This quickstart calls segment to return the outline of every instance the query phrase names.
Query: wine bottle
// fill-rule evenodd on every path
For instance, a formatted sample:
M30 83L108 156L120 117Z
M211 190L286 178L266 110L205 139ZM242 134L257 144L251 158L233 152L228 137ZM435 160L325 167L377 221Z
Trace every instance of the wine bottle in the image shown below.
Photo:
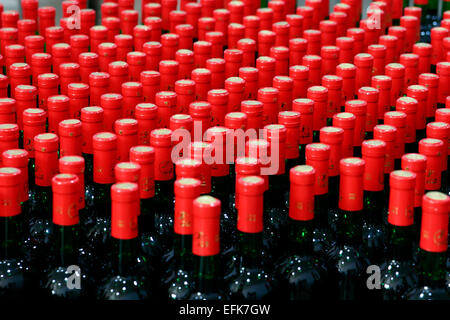
M309 300L321 297L323 298L326 291L326 286L327 269L321 256L314 253L313 232L314 228L315 200L314 190L316 183L316 171L312 166L306 165L302 165L294 167L290 171L290 198L288 230L288 240L285 253L283 253L282 258L276 263L277 271L280 283L280 291L287 299L294 300Z
M105 270L103 284L98 288L97 297L100 299L113 300L139 300L151 298L154 287L151 283L148 283L148 261L141 255L138 234L138 217L140 210L139 188L136 183L125 182L112 185L110 194L112 202L111 207L111 243L110 254L108 258L108 268L102 269Z
M4 167L0 169L0 189L1 187L0 200L2 205L2 209L0 213L0 279L0 296L4 298L19 298L31 293L29 286L33 284L29 269L24 259L24 255L22 248L26 226L23 213L21 211L21 196L23 189L23 180L21 170L13 167Z
M420 247L418 267L419 282L417 286L407 293L407 299L412 300L448 300L450 296L446 287L446 252L448 248L448 218L450 203L450 197L439 192L434 191L424 194L422 202L422 217L420 241Z
M263 178L256 176L240 177L237 183L238 203L238 220L237 224L238 232L238 252L237 257L238 263L234 264L236 269L233 274L228 280L228 289L230 298L237 300L261 300L274 298L277 287L277 283L271 274L271 270L264 264L261 252L263 248L263 196L265 187Z
M221 279L221 269L219 251L220 253L220 219L221 205L219 200L207 195L202 195L194 200L193 205L193 237L192 250L194 262L194 274L195 284L193 292L189 298L191 300L225 300L229 298L223 290L223 282Z
M390 189L389 202L388 225L386 229L388 245L387 259L380 266L382 274L381 279L383 300L395 300L404 299L407 292L416 285L417 280L417 276L414 269L415 264L413 258L414 236L414 210L416 178L416 174L413 172L398 170L390 173Z
M168 298L174 300L183 300L189 298L194 288L192 244L193 212L193 202L200 194L200 190L201 180L190 178L182 178L176 180L174 185L175 201L174 227L173 250L173 257L169 266L164 275L162 286L167 290Z
M355 300L360 299L367 295L366 278L366 269L369 264L368 260L364 255L361 247L362 237L363 186L363 177L365 162L359 158L345 158L340 161L339 215L337 220L336 245L329 251L329 258L334 268L330 271L333 282L330 286L335 289L337 298L341 300Z
M80 258L81 244L79 217L80 180L76 174L63 173L55 175L52 179L53 203L52 247L49 252L49 264L44 273L42 284L45 294L56 299L78 299L86 297L88 288L86 271L81 268Z
M372 264L379 264L384 259L385 253L385 244L384 240L385 236L383 231L384 205L384 197L386 196L384 192L384 165L386 150L386 143L381 140L365 140L362 144L362 155L365 162L363 182L364 196L364 205L363 228L362 234L363 238L363 245L365 254Z

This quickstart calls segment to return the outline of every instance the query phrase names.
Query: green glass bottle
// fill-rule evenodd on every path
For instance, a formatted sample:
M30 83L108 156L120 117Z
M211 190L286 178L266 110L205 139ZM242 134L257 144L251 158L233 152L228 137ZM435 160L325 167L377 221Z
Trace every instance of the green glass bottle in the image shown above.
M189 298L191 300L226 300L228 298L224 290L220 260L220 221L221 205L219 200L207 195L203 195L194 200L193 205L193 241L192 250L194 262L194 272L195 286L193 292Z
M168 298L172 300L183 300L189 298L195 285L193 275L192 237L193 219L193 200L200 196L200 190L201 180L190 178L182 178L176 180L174 185L175 201L174 228L172 256L169 266L163 277L162 285L167 291Z
M56 299L78 299L87 297L88 289L86 270L79 265L85 266L80 263L81 240L79 218L79 202L80 190L81 182L77 175L62 173L54 176L52 180L53 204L52 246L49 252L48 259L48 264L42 282L42 286L46 295Z
M103 280L102 285L98 288L97 295L98 299L115 300L140 300L152 298L155 287L152 283L148 281L148 275L152 272L147 259L141 254L138 233L138 217L140 210L139 188L136 183L125 182L114 184L111 188L112 211L111 212L111 239L107 267L103 268Z
M368 296L368 290L366 286L366 270L369 265L369 261L365 256L362 249L362 227L363 205L363 176L365 161L359 158L345 158L340 161L339 217L336 223L337 237L335 246L330 251L328 257L333 268L330 272L330 289L337 298L341 300L354 300L363 299Z
M228 280L228 291L231 299L240 300L263 300L274 298L278 289L277 282L272 275L272 271L269 266L263 263L263 256L261 252L263 248L263 195L265 187L263 178L258 176L248 176L240 178L237 183L238 201L238 220L237 224L238 232L238 250L236 268Z
M448 248L448 217L450 205L450 197L442 193L433 191L426 193L423 198L422 207L422 217L420 241L420 247L418 267L419 284L407 294L407 298L411 300L449 300L450 296L446 282L446 252Z
M292 300L308 300L320 298L325 299L327 291L325 286L328 270L321 255L314 254L313 246L313 238L315 207L315 203L314 186L316 182L315 171L313 167L306 165L300 165L291 169L290 200L288 230L288 240L286 245L285 252L280 260L276 262L277 274L280 280L280 293L284 298Z
M20 169L9 167L4 167L0 169L0 184L2 191L0 195L0 199L2 206L0 217L0 297L5 298L19 298L24 296L28 296L31 283L31 280L28 268L24 259L22 248L24 238L23 233L26 228L24 216L21 212L20 189L22 188L21 173Z
M414 236L414 209L416 178L416 174L412 172L397 170L390 173L390 186L388 224L386 229L388 246L387 258L380 266L382 275L381 280L382 292L384 300L397 300L404 299L407 292L416 285L417 280L417 276L414 269L415 263L413 258Z
M378 264L382 262L385 256L385 246L383 225L386 214L384 212L384 199L386 196L384 192L384 166L386 150L386 143L381 140L365 140L362 144L362 153L365 164L364 175L363 179L364 199L363 230L363 245L365 254L369 259L372 264Z

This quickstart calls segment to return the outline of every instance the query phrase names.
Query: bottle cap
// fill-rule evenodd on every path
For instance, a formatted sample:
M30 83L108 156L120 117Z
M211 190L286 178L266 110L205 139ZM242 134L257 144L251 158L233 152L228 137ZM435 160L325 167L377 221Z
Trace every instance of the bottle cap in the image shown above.
M314 219L314 188L316 177L316 172L313 166L306 165L300 165L290 169L290 180L291 184L290 195L289 217L292 219L306 221Z
M111 188L111 197L112 203L111 212L111 235L115 238L124 240L136 238L138 235L138 223L137 218L140 212L139 191L138 185L135 183L125 182L123 183L116 183Z
M80 209L78 204L80 195L80 180L76 174L62 173L55 175L52 179L53 203L53 223L57 225L66 226L75 225L79 223L79 219L78 210Z
M402 226L408 226L414 224L414 190L416 182L416 174L412 172L400 170L391 172L390 177L390 184L391 190L390 194L388 222L393 225Z
M221 204L220 200L207 195L203 195L195 199L193 203L193 254L199 256L209 256L218 254L220 251L220 228L219 224L220 222Z
M193 200L200 196L200 187L201 183L200 180L192 178L180 178L175 181L174 186L175 200L174 229L175 233L185 235L192 234L193 216Z
M265 190L265 183L263 178L258 176L246 176L238 179L237 184L237 191L239 194L239 201L238 214L237 227L239 231L249 233L258 233L263 231L263 194Z
M433 252L446 252L448 245L448 216L450 204L450 197L440 192L428 192L423 196L422 209L422 221L421 225L420 248L426 251Z
M340 184L339 208L346 211L359 211L363 209L363 176L365 165L365 161L359 158L345 158L340 160L340 177L341 175Z
M140 177L141 167L138 163L130 162L121 162L116 164L114 169L115 173L116 182L133 182L138 183Z
M4 167L0 169L0 200L2 203L2 210L0 216L5 217L10 217L15 216L21 213L20 185L21 181L20 177L21 173L21 169L10 167Z

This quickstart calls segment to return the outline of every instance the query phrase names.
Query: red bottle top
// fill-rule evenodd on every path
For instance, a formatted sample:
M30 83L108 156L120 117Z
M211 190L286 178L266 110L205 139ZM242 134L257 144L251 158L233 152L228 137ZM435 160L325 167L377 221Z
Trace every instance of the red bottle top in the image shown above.
M384 174L389 173L394 170L395 151L395 147L397 132L397 128L393 126L387 125L376 125L374 128L374 137L375 139L384 141L386 145L386 151L384 165Z
M260 57L263 56L268 56L270 53L270 48L275 45L276 41L276 36L275 32L268 30L262 30L258 32L258 37L257 41L258 45L258 54Z
M448 216L450 204L450 197L440 192L429 192L423 196L421 232L420 241L420 248L426 251L433 252L446 252L448 245Z
M154 182L154 166L155 152L153 147L147 146L135 146L130 149L130 153L129 157L130 161L139 164L141 168L139 178L139 182L140 198L145 199L153 197L155 193Z
M230 141L232 131L224 127L217 126L208 128L206 131L206 136L205 140L210 143L213 149L214 158L211 167L211 173L213 177L221 177L229 175L229 166L227 162L227 141Z
M414 207L420 207L422 204L422 198L424 193L425 187L425 173L426 167L427 157L423 155L415 153L409 153L411 154L406 154L402 156L401 160L401 164L402 170L413 172L416 176L414 190Z
M321 143L313 143L307 145L305 151L306 164L314 167L316 174L315 187L314 191L316 195L320 195L328 193L328 177L329 165L330 153L331 149L329 145Z
M200 196L200 187L201 183L198 179L190 178L180 178L175 181L174 186L175 200L174 229L175 233L179 234L186 235L192 234L193 230L193 200L199 196Z
M93 135L92 141L94 152L94 182L102 184L110 184L114 183L115 179L114 174L114 167L117 161L117 137L114 133L106 132L101 132Z
M356 117L353 113L345 112L334 114L333 119L333 126L338 127L344 129L343 147L342 152L342 157L348 157L353 155L353 148L354 134L356 121Z
M211 192L211 183L212 165L213 161L212 156L213 145L209 143L198 141L189 143L189 157L198 160L201 164L202 169L201 170L200 179L202 183L201 188L201 193L206 194Z
M46 117L46 113L44 110L37 108L28 108L23 111L23 127L24 135L23 139L24 147L29 153L30 157L34 157L34 137L38 134L45 132Z
M342 144L344 136L344 131L342 128L334 127L323 127L320 131L320 143L326 144L330 146L330 151L328 171L328 176L339 176L339 162L342 156Z
M52 182L51 183L52 178L58 171L58 155L59 143L58 136L52 133L42 133L34 136L34 146L35 168L35 181L36 185L41 186L51 186Z
M263 127L263 115L264 105L262 102L255 100L244 100L241 104L240 110L247 115L247 121L246 128L259 129Z
M416 137L416 117L418 106L418 102L416 99L408 97L401 97L397 99L396 106L397 111L403 112L407 115L406 119L405 136L405 143L411 143L415 141Z
M359 211L363 209L363 177L365 165L365 161L359 158L345 158L340 161L340 187L339 204L339 208L346 211Z
M251 233L259 233L263 231L263 194L265 190L264 179L258 176L246 176L240 178L237 182L237 188L236 190L239 195L238 218L237 228L242 232Z
M301 98L293 100L293 111L300 112L301 116L300 121L300 132L299 143L303 145L312 142L313 136L313 114L315 101L311 99Z
M17 149L18 147L19 133L19 128L17 124L11 123L2 123L4 124L0 124L0 154L1 154L6 150L13 149ZM1 164L1 160L0 158L0 162Z
M444 151L442 157L443 163L442 170L447 170L447 156L449 152L448 151L448 143L450 136L450 124L443 122L432 122L428 124L427 123L426 131L427 137L431 138L440 139L444 144Z
M314 219L314 187L316 180L316 170L311 165L301 165L295 167L290 170L290 183L289 216L290 218L295 220L306 221Z
M406 128L407 115L405 112L394 111L390 112L386 112L384 115L384 123L392 126L396 128L397 130L395 148L395 158L399 160L404 153L404 151L405 145L404 147L406 132L405 134Z
M286 159L295 159L299 157L299 140L300 130L301 116L300 112L294 111L281 111L278 115L278 123L284 125L286 128L286 147L285 145L286 151Z
M429 72L431 63L432 48L431 44L427 43L415 43L413 46L413 53L418 55L419 57L418 68L418 72L419 74Z
M353 60L353 53L355 40L351 37L340 37L336 39L336 46L340 49L339 54L339 63L351 63Z
M444 62L442 61L437 63L436 68L436 74L439 75L439 83L437 101L441 104L445 104L446 97L450 95L450 62Z
M416 181L416 173L408 171L398 170L392 172L390 175L390 188L389 209L388 222L393 225L400 226L411 226L414 222L414 193Z
M15 216L21 213L21 201L20 197L21 181L21 170L17 168L9 167L0 168L0 190L2 191L0 194L0 200L3 204L3 208L0 216L5 217L10 217Z
M363 184L364 186L364 190L371 191L382 191L384 188L384 167L386 151L386 143L381 140L365 140L362 144L362 155L365 162L364 180Z
M55 175L52 179L53 203L53 223L62 226L69 226L79 224L79 217L78 212L80 208L79 202L80 192L80 180L76 174L63 173Z
M431 138L426 138L419 141L419 153L425 155L427 158L426 172L425 185L425 190L439 190L441 183L442 161L442 154L444 150L444 144L442 140Z
M82 124L83 145L82 149L84 154L93 154L92 139L93 135L103 130L103 118L104 112L101 107L85 107L81 109L81 114L80 116Z
M184 178L189 178L201 180L201 175L202 165L200 161L193 159L188 158L184 158L179 160L176 162L176 175L177 179Z
M326 125L326 113L328 101L328 88L321 86L313 86L308 88L307 93L307 98L314 101L313 122L313 131L319 131L322 127Z
M140 179L141 166L137 163L131 162L120 162L116 164L114 169L116 182L128 182L139 183Z
M58 128L58 132L60 141L60 157L75 155L80 156L82 153L82 145L83 141L82 130L82 124L80 120L76 119L66 119L59 122Z
M129 151L131 147L138 144L138 121L134 119L123 118L125 119L120 119L115 121L115 132L117 136L117 141L118 161L128 161L129 157Z
M20 180L19 201L22 202L28 201L29 197L28 192L28 159L29 159L27 151L22 149L10 149L2 152L2 165L5 167L11 167L15 168L20 169Z
M153 130L150 135L150 144L155 150L155 180L160 181L165 181L173 179L173 164L171 159L172 143L171 138L172 134L171 130L164 128Z
M229 94L227 90L223 89L213 89L208 92L208 101L211 105L211 113L212 117L211 121L211 125L215 126L216 125L220 125L218 126L224 125L225 121L225 115L227 112Z
M112 202L111 211L111 236L115 238L124 240L136 238L138 235L138 216L140 211L139 190L137 183L123 182L125 183L116 183L111 188L111 198Z
M362 141L364 140L365 134L365 128L367 108L367 102L363 100L349 100L345 102L345 112L352 113L356 118L355 122L354 131L353 146L361 146Z
M259 86L258 82L259 70L255 68L251 67L242 67L240 68L239 69L239 77L245 80L245 86L244 99L248 99L253 100L257 98L258 90Z
M194 200L193 205L193 254L199 256L211 256L219 254L220 250L220 238L219 240L220 229L219 222L220 224L221 203L218 199L205 195L206 196L201 196Z
M441 108L436 110L435 119L438 122L444 122L450 124L450 108L446 107L448 108Z
M0 123L15 123L16 121L16 101L15 99L4 97L6 98L0 98Z

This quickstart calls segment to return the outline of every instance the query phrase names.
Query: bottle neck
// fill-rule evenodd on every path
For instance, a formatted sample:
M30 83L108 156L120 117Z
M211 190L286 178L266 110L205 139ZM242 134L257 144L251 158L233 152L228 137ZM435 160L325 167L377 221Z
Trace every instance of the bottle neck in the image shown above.
M231 180L229 175L225 176L217 177L211 177L211 193L214 197L218 198L221 202L221 206L222 210L223 211L229 208L229 201L230 187L232 184L232 180Z
M313 220L303 221L290 219L288 229L288 251L290 254L301 255L311 255L313 252L313 233L314 225Z
M87 185L91 185L93 182L93 154L91 154L83 153L82 155L85 161L85 170L84 174L85 178L85 184Z
M324 230L328 228L328 213L329 201L330 197L328 193L327 194L317 195L315 195L314 200L314 222L317 228L321 230Z
M419 254L419 273L421 284L422 286L437 287L445 287L446 271L446 252L430 252L420 249Z
M125 240L112 237L113 244L112 255L113 262L112 267L114 273L118 275L125 276L132 275L133 268L136 264L138 253L138 248L139 244L137 238Z
M93 182L93 203L94 201L93 209L96 217L110 217L111 207L111 184L100 184Z
M162 212L173 213L174 203L174 197L173 180L161 181L155 180L155 194L156 206L161 210L158 210Z
M20 253L20 249L22 245L23 225L23 220L22 213L18 215L9 217L0 217L0 260L15 258L19 258L21 254Z
M383 213L385 196L383 190L379 191L370 191L364 190L364 214L363 219L370 224L381 225L384 217Z
M192 269L193 258L192 251L192 235L183 235L174 233L174 255L175 263L178 269L191 271Z
M239 231L238 237L238 241L239 255L241 259L241 267L253 269L261 266L261 252L263 248L263 232L255 233L248 233Z
M335 175L337 176L330 176L329 179L329 189L328 187L329 193L329 207L332 209L337 210L338 206L339 198L339 191L340 179L339 175Z
M53 194L51 186L41 186L35 185L34 188L35 192L34 195L35 199L34 212L34 217L51 221L52 219L53 198Z
M156 202L154 197L150 198L142 199L140 201L140 207L141 211L139 216L138 217L138 224L140 233L152 233L155 231L154 224L154 210L155 202Z
M388 242L390 245L390 258L394 260L403 261L408 261L412 260L412 246L414 242L412 241L414 234L414 226L398 226L389 224L389 238Z
M346 245L357 246L361 244L362 236L362 211L347 211L340 209L338 215L336 225L337 243L341 245Z
M196 280L197 292L206 293L214 293L219 291L219 282L217 278L219 273L220 259L219 255L205 256L200 256L194 255L195 276Z
M286 181L284 180L284 176L285 175L282 174L278 175L270 175L269 178L269 189L268 191L270 192L269 201L271 207L283 207L283 191L286 190L287 186L285 185Z
M67 266L77 264L78 243L80 235L79 228L79 224L75 225L69 226L54 225L53 231L54 233L55 256L56 260L55 262L60 266Z

